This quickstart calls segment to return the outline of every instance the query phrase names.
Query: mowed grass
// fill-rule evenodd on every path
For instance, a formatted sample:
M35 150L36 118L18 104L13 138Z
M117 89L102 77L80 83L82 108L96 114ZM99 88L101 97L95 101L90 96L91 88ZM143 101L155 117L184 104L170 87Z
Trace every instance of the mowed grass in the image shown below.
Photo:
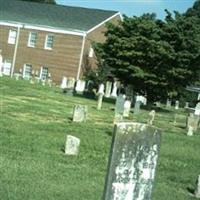
M59 88L50 88L39 85L32 85L27 81L17 81L4 77L0 79L0 107L1 111L0 116L0 200L101 200L102 196L113 129L114 104L110 103L103 103L103 108L100 112L96 110L97 101L76 96L72 97L64 95ZM161 149L153 194L153 200L186 200L195 199L188 195L188 190L194 189L196 179L198 174L200 174L200 134L192 137L187 137L184 127L184 109L180 110L179 114L183 116L176 126L173 125L174 113L173 109L169 111L165 110L157 110L155 125L162 129L162 140ZM67 134L73 135L81 139L80 152L77 157L64 155L63 151L66 137ZM87 122L83 123L75 123L71 122L73 106L76 104L88 105L89 114ZM147 122L148 110L142 110L140 115L136 116L132 114L128 120L133 121Z

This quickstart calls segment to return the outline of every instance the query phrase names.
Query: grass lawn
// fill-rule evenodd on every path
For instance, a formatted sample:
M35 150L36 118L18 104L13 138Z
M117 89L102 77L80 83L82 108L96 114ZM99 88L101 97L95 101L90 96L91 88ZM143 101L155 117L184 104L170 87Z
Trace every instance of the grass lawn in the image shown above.
M96 110L97 101L80 97L70 97L63 94L59 88L50 88L39 85L32 85L27 81L17 81L4 77L0 79L0 107L1 111L0 116L0 200L101 200L103 192L105 176L113 129L113 119L114 113L112 109L115 105L111 103L103 103L103 108L100 112ZM184 128L184 117L175 127L173 123L174 115L174 111L161 110L156 113L155 125L163 130L162 137L161 151L157 171L155 185L153 193L153 200L186 200L195 199L188 195L188 189L193 189L198 174L200 174L200 134L192 137L188 137ZM80 154L76 157L64 155L63 150L67 133L81 138ZM79 104L88 105L89 115L86 123L72 123L71 119L72 115L72 109L75 104ZM146 122L148 114L148 110L142 110L140 115L136 116L131 115L130 120ZM184 110L179 110L180 114L184 116Z

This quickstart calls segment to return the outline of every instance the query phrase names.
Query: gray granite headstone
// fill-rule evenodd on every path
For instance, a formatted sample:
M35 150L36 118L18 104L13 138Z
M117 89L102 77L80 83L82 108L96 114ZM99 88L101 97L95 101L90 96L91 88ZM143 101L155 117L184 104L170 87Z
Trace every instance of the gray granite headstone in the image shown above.
M83 105L76 105L74 106L73 115L73 122L82 122L86 121L87 117L87 106Z
M175 101L175 109L178 110L179 108L179 101L177 101L179 100Z
M127 85L127 87L125 89L125 93L127 98L132 101L133 99L133 86L131 85Z
M188 117L187 122L187 127L190 132L193 131L195 131L193 132L197 131L199 122L199 117L191 113Z
M109 98L111 96L112 82L107 81L106 84L105 97Z
M167 99L166 106L166 108L171 108L171 105L172 103L170 99Z
M129 115L131 107L131 101L127 100L126 100L124 104L123 118L124 117L129 117Z
M149 112L149 118L147 123L150 125L153 125L153 123L155 119L155 114L156 114L155 110L153 110Z
M122 119L123 118L124 108L125 99L125 95L121 94L117 97L115 107L115 118L119 118Z
M128 123L123 122L115 124L114 133L111 150L105 187L104 192L103 200L150 200L151 196L156 167L159 153L160 145L161 134L159 130L153 127L144 124L138 123Z
M141 102L140 101L136 101L134 107L134 114L138 114L140 111Z
M65 154L68 155L77 155L79 151L80 141L80 139L70 135L67 135L65 147Z
M189 102L185 102L185 104L184 108L187 108L185 109L189 108Z

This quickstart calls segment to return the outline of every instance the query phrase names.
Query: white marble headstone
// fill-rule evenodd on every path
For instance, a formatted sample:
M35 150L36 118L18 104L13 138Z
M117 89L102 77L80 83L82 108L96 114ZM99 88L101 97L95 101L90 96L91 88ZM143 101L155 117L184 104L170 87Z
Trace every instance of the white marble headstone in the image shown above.
M67 135L65 149L65 154L68 155L78 155L80 143L80 139L76 137L69 135Z
M67 88L67 78L65 77L63 77L62 82L60 87L62 88L60 89L64 89Z

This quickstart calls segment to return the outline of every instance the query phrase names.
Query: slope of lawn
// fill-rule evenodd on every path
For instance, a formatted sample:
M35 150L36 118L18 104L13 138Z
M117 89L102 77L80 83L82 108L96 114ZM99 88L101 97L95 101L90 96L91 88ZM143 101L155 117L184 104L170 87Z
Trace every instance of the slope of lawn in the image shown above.
M72 97L64 95L59 88L50 88L46 86L37 85L33 85L26 81L18 81L4 77L0 79L0 171L0 199L5 200L101 200L102 196L109 152L113 128L114 104L110 103L103 103L103 108L100 112L96 110L96 101L79 96ZM174 110L168 111L163 109L158 111L156 117L155 125L163 130L162 139L161 150L153 195L153 200L189 200L193 198L188 195L188 190L194 189L196 177L200 173L200 134L192 137L186 137L184 126L184 117L175 127L173 123L174 114ZM67 133L68 134L81 138L80 154L76 157L64 155L63 150ZM74 123L71 121L73 105L78 104L88 105L89 114L87 122L83 123ZM142 110L140 115L136 116L131 115L130 120L146 122L149 110ZM179 114L184 115L184 110L181 110Z

